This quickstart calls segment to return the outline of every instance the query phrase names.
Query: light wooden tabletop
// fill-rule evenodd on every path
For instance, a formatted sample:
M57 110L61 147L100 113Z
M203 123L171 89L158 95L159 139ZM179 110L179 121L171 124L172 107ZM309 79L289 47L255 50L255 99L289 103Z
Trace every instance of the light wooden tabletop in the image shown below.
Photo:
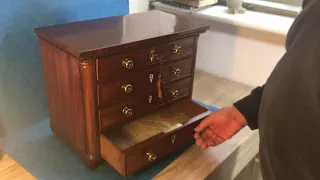
M0 180L36 180L36 178L18 163L8 155L4 155L3 159L1 160L0 161Z

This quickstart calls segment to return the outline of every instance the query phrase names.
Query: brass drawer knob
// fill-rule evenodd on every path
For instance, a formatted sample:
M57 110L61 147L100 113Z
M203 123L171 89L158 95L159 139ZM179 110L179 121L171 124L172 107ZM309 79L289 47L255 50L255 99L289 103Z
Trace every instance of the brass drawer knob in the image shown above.
M181 72L181 70L177 68L174 68L172 72L174 76L180 76Z
M122 111L124 115L129 116L131 116L133 113L132 109L127 107L125 107Z
M126 84L128 85L123 85L122 88L123 91L127 93L130 93L131 92L133 88L131 84Z
M179 91L174 89L175 90L171 90L170 94L174 97L178 97L179 95Z
M133 67L133 61L128 59L126 59L122 61L122 64L125 68L130 69Z
M179 46L175 45L173 47L173 53L178 54L180 54L182 50L183 49Z
M149 161L153 161L156 160L156 155L152 152L147 152L146 155Z

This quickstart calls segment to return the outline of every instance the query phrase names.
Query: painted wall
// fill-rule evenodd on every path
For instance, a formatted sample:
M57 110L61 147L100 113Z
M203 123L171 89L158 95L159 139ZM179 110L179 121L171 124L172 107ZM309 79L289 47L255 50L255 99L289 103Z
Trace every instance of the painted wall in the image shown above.
M287 5L301 6L303 1L304 0L266 0L268 1L278 3L289 4Z
M200 15L198 11L198 15L192 14L196 17L210 25L210 29L205 33L200 36L198 43L198 48L196 68L203 71L245 84L252 86L257 86L264 84L273 69L285 52L284 43L285 36L275 33L265 32L245 27L241 27L237 25L240 21L234 21L222 20L214 15L212 17ZM170 6L164 6L158 3L156 3L154 7L155 9L175 14L185 14L185 11L177 8L173 8ZM214 9L213 14L217 14L221 10L219 6L216 6L211 9ZM285 28L289 24L284 21ZM268 19L267 22L273 22ZM242 19L239 15L238 19ZM254 22L254 21L247 23L249 24ZM254 20L257 17L253 17Z
M129 13L129 5L128 0L51 0L30 0L26 1L22 0L16 0L12 1L2 1L0 8L0 102L0 118L2 122L2 126L5 126L6 135L19 129L33 124L48 117L44 86L43 74L38 40L33 30L36 27L63 23L125 14Z
M129 0L129 12L132 13L137 13L147 11L149 8L149 0Z
M231 25L227 25L217 22L212 22L214 25L205 33L199 38L198 45L198 50L196 68L206 72L239 82L254 87L264 84L272 71L285 52L284 44L276 43L272 42L270 36L266 33L261 33L261 35L251 37L246 36L252 32L246 29L242 30Z

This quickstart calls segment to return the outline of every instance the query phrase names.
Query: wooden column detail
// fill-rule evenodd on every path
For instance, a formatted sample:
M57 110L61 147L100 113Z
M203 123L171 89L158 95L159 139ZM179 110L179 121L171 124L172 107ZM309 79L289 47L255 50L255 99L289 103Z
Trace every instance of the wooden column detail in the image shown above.
M95 69L94 60L83 60L79 62L81 79L82 87L83 102L84 110L84 122L85 132L86 136L85 137L86 155L89 162L89 167L91 163L95 164L101 159L100 155L99 130L99 125L95 110L96 105L95 100Z

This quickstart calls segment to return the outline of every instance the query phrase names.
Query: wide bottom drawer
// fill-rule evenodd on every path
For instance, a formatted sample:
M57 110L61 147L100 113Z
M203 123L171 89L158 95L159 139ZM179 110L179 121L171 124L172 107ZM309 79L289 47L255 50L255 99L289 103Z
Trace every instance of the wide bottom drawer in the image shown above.
M153 163L178 150L192 141L193 137L194 129L202 119L211 113L211 112L202 106L187 99L183 99L181 100L142 117L115 129L102 132L100 136L101 152L102 157L124 177L149 166Z

